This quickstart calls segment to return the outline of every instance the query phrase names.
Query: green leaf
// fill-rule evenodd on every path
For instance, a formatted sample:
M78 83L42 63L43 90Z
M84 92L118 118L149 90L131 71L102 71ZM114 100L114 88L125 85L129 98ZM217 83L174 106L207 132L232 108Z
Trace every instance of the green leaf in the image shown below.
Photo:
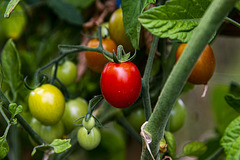
M225 96L225 99L227 103L239 113L240 113L240 97L238 98L233 95L229 94Z
M140 23L149 31L153 34L161 38L164 38L177 39L183 42L188 42L194 30L194 29L199 23L205 11L208 7L210 3L211 0L170 0L165 3L165 5L159 6L148 10L142 14L139 18Z
M167 143L167 149L169 153L169 154L171 157L175 157L176 151L176 141L174 136L171 132L167 131L166 131L164 135L165 139Z
M229 151L229 152L226 157L226 160L239 160L240 156L240 137L238 137L234 143L232 145L230 150Z
M70 23L77 25L81 25L83 24L83 20L81 15L74 6L69 3L61 1L62 0L48 0L47 3L49 7L53 9L53 10L61 19L65 20Z
M205 153L207 149L207 146L202 142L191 142L187 144L184 146L184 155L187 156L191 156L198 157Z
M11 13L15 8L19 2L21 0L10 0L10 2L9 2L5 12L4 14L4 18L8 18L9 17Z
M125 28L127 37L129 37L130 40L134 48L137 49L139 48L140 34L141 29L141 25L139 21L138 22L138 18L143 11L146 6L152 3L156 3L156 0L122 0L123 19L124 27Z
M240 1L238 1L235 6L235 8L237 8L240 12Z
M2 68L3 76L3 81L7 83L13 96L13 97L12 101L16 101L18 92L20 91L22 92L21 90L23 82L22 74L20 73L21 67L21 63L18 52L12 40L11 39L7 41L3 49L1 57Z
M240 84L236 83L237 82L232 82L230 86L230 93L237 97L240 97Z
M223 147L226 154L229 154L230 151L233 146L233 144L237 142L236 140L238 139L238 141L239 142L240 132L240 116L238 117L230 123L226 129L222 138L220 142L221 146ZM238 143L239 146L240 146L239 143Z
M233 108L228 105L224 98L227 93L228 95L229 89L229 87L224 85L222 85L217 87L213 90L212 99L212 103L214 115L216 126L216 128L220 135L224 135L223 134L225 130L225 129L232 120L239 116L239 113L234 110Z
M2 159L7 155L9 151L9 147L5 136L1 137L0 138L0 159Z
M22 112L23 108L20 104L18 107L16 103L11 103L9 106L9 110L12 115L11 118L11 120L18 114Z
M60 153L63 152L71 147L70 140L71 139L62 139L64 140L60 139L55 139L49 146L53 147L54 148L54 152L56 153Z

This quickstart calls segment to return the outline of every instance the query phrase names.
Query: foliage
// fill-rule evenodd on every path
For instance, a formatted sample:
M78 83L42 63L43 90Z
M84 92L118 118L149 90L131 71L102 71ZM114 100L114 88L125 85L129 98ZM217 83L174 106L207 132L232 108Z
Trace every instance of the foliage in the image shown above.
M212 97L212 108L214 119L214 136L201 142L196 139L184 145L182 149L178 142L179 137L171 129L174 119L182 126L181 120L189 113L184 108L184 115L176 120L177 115L171 114L175 103L181 95L191 94L194 84L186 83L191 72L205 47L209 42L214 43L215 38L222 34L227 21L240 28L240 24L235 19L239 14L239 2L235 0L157 0L122 0L121 4L123 19L119 24L125 24L120 30L125 32L130 41L128 45L137 50L125 54L124 44L119 44L118 48L110 49L105 48L104 38L109 35L102 35L101 24L109 21L112 13L117 9L115 0L106 1L89 0L51 0L47 1L31 0L22 1L18 0L2 0L0 4L0 53L1 57L0 74L0 134L0 159L13 157L17 160L24 159L32 150L31 159L52 159L56 160L67 159L106 159L123 160L129 154L142 160L155 159L178 159L185 156L195 157L201 159L218 159L222 157L229 159L238 159L240 154L239 149L240 140L239 136L240 116L240 87L239 82L215 85L207 96ZM60 111L60 100L54 101L54 108L51 114L48 106L47 110L42 109L35 113L28 103L29 93L34 89L50 85L55 86L61 94L62 100L67 102L67 106L62 104L63 113L58 117L58 121L65 124L65 135L49 141L31 125L31 120L41 115L45 121L39 122L40 130L46 129L44 135L49 134L51 125L50 121L54 119L54 114ZM96 66L100 59L97 55L90 63L100 74L103 67L113 64L117 67L127 63L133 65L137 75L129 73L128 85L126 81L126 73L121 69L104 70L101 75L92 71L84 56L85 52L97 53L105 61L101 67ZM181 42L188 42L181 57L176 63L175 56ZM84 103L77 112L76 107L69 107L68 102L79 99ZM64 62L71 62L75 71L69 70L65 73L61 72ZM41 107L47 105L40 105L51 97L49 93L42 96L41 102L33 99L32 104L37 104ZM141 154L135 155L131 150L132 144L134 149L141 148ZM98 43L94 46L87 46L90 39L96 39ZM109 75L108 81L99 84L105 73ZM114 91L114 94L105 95L103 87ZM164 142L164 149L160 151L160 141ZM118 72L116 80L110 78ZM194 116L187 116L187 120L192 120ZM36 146L30 145L29 141L34 141ZM137 92L132 91L137 84ZM57 131L63 134L63 128ZM111 28L111 32L115 32L115 28ZM209 79L204 84L206 88ZM141 111L138 116L135 111ZM176 150L182 150L179 155ZM46 120L47 116L51 120Z

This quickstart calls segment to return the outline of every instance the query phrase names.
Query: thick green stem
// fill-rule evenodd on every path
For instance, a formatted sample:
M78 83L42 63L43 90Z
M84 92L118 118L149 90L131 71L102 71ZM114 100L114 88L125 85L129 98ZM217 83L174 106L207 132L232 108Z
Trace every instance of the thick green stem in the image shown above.
M151 115L152 112L151 103L149 89L149 82L151 70L155 54L157 46L159 39L158 37L154 36L154 37L150 51L147 62L143 78L142 79L142 90L143 102L145 114L145 119L148 120Z
M164 132L169 116L170 112L184 85L192 69L201 53L209 41L222 23L227 14L232 8L237 1L238 0L214 0L204 15L198 26L195 30L184 52L178 62L173 69L169 77L166 82L162 91L160 95L154 110L144 130L152 137L152 142L150 143L151 151L153 155L157 155L159 148L160 141L163 136ZM152 159L147 148L142 153L141 159L144 160ZM187 52L189 54L183 54Z

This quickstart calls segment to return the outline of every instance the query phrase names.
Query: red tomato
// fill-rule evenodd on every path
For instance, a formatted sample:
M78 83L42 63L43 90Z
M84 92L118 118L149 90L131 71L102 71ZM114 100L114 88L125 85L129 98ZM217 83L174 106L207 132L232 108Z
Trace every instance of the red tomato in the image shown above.
M91 51L87 51L85 52L85 56L87 63L88 67L92 70L98 73L101 73L104 67L109 61L105 58L103 54L96 52ZM102 44L104 49L112 53L113 53L113 49L116 53L117 51L117 46L114 41L108 38L104 38L106 39L102 39ZM87 45L89 47L98 47L99 43L99 40L97 39L91 39Z
M124 108L128 107L134 103L138 98L140 94L141 90L141 76L139 71L135 64L131 63L133 62L129 62L117 63L109 62L104 68L101 77L101 90L103 95L107 102L111 104L113 106L119 108Z
M212 76L214 72L215 66L215 58L212 50L210 46L208 45L207 45L197 61L187 81L193 84L207 84L207 83ZM176 60L177 62L183 52L187 44L188 43L182 43L178 48L176 54Z

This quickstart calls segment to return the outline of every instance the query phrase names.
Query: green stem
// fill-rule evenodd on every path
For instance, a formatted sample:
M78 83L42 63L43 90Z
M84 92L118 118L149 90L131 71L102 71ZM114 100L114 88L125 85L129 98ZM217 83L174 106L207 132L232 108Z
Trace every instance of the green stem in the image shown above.
M219 156L224 153L224 149L222 147L220 148L214 152L214 154L210 156L207 160L214 160L218 159Z
M204 15L200 22L198 26L195 30L184 52L178 62L173 69L166 82L160 95L154 110L144 130L152 137L152 141L150 144L151 151L153 155L157 155L159 148L160 141L163 136L164 132L171 110L183 87L186 82L189 75L192 69L204 48L209 41L220 26L225 17L232 8L237 1L238 0L214 0ZM145 160L152 159L147 149L144 149L142 153L141 160ZM187 52L189 54L183 54Z
M231 23L237 27L239 27L240 29L240 24L234 20L228 17L226 17L225 20Z
M151 115L152 112L151 103L149 89L149 82L151 70L155 54L157 46L159 39L158 37L154 36L154 37L150 51L147 62L146 66L142 80L142 90L143 102L145 113L145 119L148 120Z
M121 126L133 137L134 137L141 145L142 141L140 136L135 130L129 123L126 119L125 117L121 116L117 116L116 119L117 123Z

